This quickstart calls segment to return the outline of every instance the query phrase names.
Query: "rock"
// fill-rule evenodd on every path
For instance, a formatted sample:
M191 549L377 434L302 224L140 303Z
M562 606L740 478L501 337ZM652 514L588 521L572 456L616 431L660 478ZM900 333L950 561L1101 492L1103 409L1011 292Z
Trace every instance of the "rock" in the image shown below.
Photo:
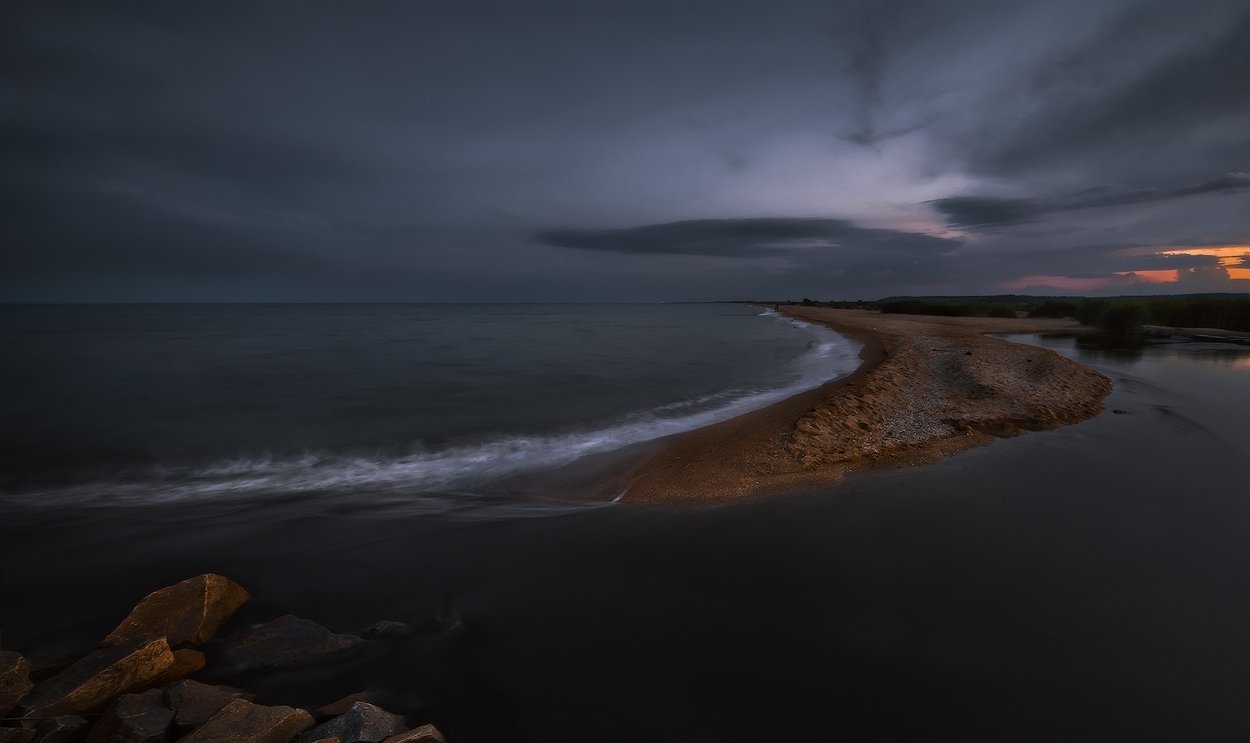
M35 684L55 676L82 658L86 653L75 655L39 655L31 656L29 660L31 664L30 677Z
M414 630L411 626L405 623L391 620L382 620L375 623L365 630L363 635L370 638L377 637L393 639L401 638L413 634Z
M36 683L50 678L71 665L82 657L81 655L33 655L29 659L31 665L30 676L31 680Z
M48 718L40 722L35 729L34 743L78 743L86 738L90 724L84 717L73 715L63 715Z
M210 685L191 680L180 680L166 686L164 691L174 712L174 726L179 729L186 730L200 726L231 702L240 699L252 701L255 696L229 686Z
M192 649L185 648L173 651L174 662L168 670L152 684L156 686L162 686L179 680L189 675L204 669L206 665L206 659L203 653Z
M373 703L377 702L369 692L365 691L355 693L341 698L335 701L323 706L316 711L316 716L320 719L325 719L341 715L348 711L355 702L362 701Z
M342 743L338 738L334 737L330 737L328 738L323 738L313 742L315 743Z
M446 743L446 739L434 725L430 724L426 724L412 730L391 737L385 740L384 743Z
M228 643L223 651L227 661L243 669L260 668L283 668L303 665L330 660L345 654L363 643L363 639L354 635L333 633L317 623L290 615L285 615L253 630L243 637Z
M34 729L28 728L0 727L0 743L31 743L36 733Z
M152 640L135 641L97 651L83 658L56 675L36 685L35 689L23 702L21 708L24 716L41 717L83 713L99 708L118 695L146 686L161 676L174 662L173 655L165 638L157 638Z
M250 599L250 595L239 585L220 575L204 574L158 590L146 596L104 640L104 646L111 646L132 638L148 638L163 636L174 647L186 644L199 645L210 639L217 630L236 610Z
M390 713L367 702L357 701L343 714L319 725L301 736L296 743L312 743L323 738L336 737L343 743L377 743L407 730L407 725L402 716Z
M30 678L30 662L20 654L9 651L0 651L0 717L4 717L34 688Z
M93 726L87 739L88 743L163 743L167 740L174 713L165 703L164 694L158 689L150 689L142 693L124 694L113 703Z
M314 721L309 713L301 709L282 706L263 706L241 699L229 703L200 727L181 739L179 743L289 743L296 735L312 726Z

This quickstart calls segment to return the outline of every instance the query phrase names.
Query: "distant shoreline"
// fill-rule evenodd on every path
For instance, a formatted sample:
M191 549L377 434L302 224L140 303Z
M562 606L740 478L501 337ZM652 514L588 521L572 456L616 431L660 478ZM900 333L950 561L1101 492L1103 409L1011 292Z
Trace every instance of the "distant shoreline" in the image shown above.
M792 317L825 325L862 343L860 367L853 373L759 410L670 439L633 472L623 503L708 503L755 495L825 486L859 470L920 464L1006 436L1079 422L1099 414L1112 385L1103 375L1049 350L1004 341L985 334L1083 332L1080 324L1065 320L887 315L865 311L781 305L778 310Z

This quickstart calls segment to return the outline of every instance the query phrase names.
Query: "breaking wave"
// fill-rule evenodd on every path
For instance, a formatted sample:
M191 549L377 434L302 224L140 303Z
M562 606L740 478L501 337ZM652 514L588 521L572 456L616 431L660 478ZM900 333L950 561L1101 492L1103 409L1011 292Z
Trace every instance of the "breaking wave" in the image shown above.
M791 363L789 384L771 389L734 389L670 403L587 430L527 435L510 435L433 451L415 444L405 453L354 453L314 451L284 456L268 455L229 459L198 467L153 466L105 480L22 489L5 497L47 505L81 502L129 502L188 501L330 491L407 492L465 491L518 474L549 471L590 455L601 454L713 424L768 405L853 371L858 364L856 343L821 326L795 321L767 309L763 314L777 318L812 335L807 351Z

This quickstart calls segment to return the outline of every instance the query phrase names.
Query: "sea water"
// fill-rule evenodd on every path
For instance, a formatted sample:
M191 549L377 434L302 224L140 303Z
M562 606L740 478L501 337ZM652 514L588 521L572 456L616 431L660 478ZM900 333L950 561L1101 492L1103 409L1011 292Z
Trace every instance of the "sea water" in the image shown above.
M1129 353L1088 350L1067 339L1015 338L1051 348L1107 375L1115 385L1102 414L1082 423L1005 439L919 467L858 473L827 489L705 506L542 507L537 518L492 501L450 513L396 508L365 487L346 497L226 497L112 501L56 509L0 497L3 644L32 656L88 653L149 591L204 571L236 579L254 596L218 634L228 639L283 614L296 614L339 632L359 632L381 618L407 622L419 631L340 662L265 674L232 673L209 644L210 665L196 680L244 687L265 703L314 708L367 688L384 708L437 726L455 743L575 743L775 741L1250 741L1246 680L1250 675L1250 426L1250 348L1201 344L1154 345ZM706 319L785 338L807 334L749 308L706 308Z
M850 372L857 364L858 344L830 331L753 306L731 304L599 305L294 304L6 306L0 312L6 362L0 369L0 493L46 504L240 497L313 492L478 492L517 476L537 473L732 417Z

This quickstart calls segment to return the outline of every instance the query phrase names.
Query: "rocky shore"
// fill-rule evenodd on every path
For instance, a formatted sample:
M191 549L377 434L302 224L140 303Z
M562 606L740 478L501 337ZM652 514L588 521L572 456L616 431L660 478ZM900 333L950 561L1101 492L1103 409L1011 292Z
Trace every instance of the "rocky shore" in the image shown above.
M312 709L264 704L244 689L205 683L189 678L205 671L209 664L203 646L212 645L212 656L233 671L262 674L303 667L325 667L414 631L402 622L380 621L356 634L337 634L311 621L289 615L215 639L215 635L250 597L245 589L221 575L203 574L156 591L143 598L94 651L79 658L31 659L9 650L0 651L0 743L332 743L446 743L443 735L431 724L409 725L409 719L381 708L366 690Z
M1112 386L1108 378L1050 350L999 340L986 334L1081 332L1079 324L1064 320L887 315L869 311L783 306L778 309L793 317L825 324L864 343L862 366L854 374L760 411L677 438L638 471L624 499L628 502L707 502L763 493L826 485L852 472L874 467L919 464L1005 436L1077 422L1098 415Z

